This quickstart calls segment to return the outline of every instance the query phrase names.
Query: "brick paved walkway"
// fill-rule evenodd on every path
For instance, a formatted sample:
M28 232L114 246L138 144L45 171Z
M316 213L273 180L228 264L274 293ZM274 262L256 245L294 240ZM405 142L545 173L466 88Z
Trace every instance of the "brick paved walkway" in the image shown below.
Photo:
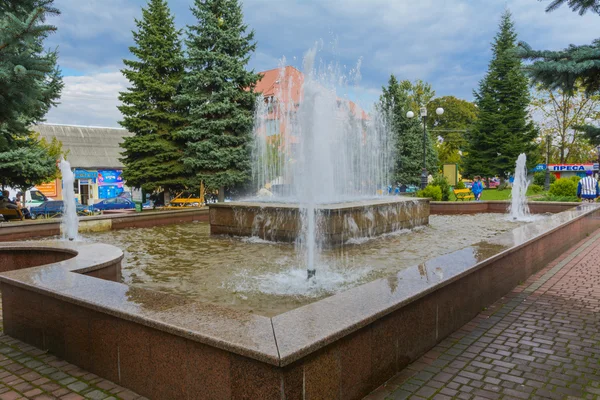
M488 309L368 396L364 400L397 399L575 399L600 399L600 230L591 237L583 241Z
M130 400L144 400L144 398L126 389L59 359L45 352L3 334L1 322L2 312L0 300L0 400L32 399L41 400L57 399L66 400L94 399L101 400L117 399Z

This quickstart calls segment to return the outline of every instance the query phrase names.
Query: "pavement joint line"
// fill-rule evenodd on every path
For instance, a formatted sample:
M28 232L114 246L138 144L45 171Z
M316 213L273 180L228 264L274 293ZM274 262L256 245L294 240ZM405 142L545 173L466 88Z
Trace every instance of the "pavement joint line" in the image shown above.
M477 321L477 327L468 335L474 335L479 338L486 336L492 329L498 329L496 323L489 325L490 320L494 320L501 312L503 316L499 320L500 321L510 313L516 311L518 315L515 320L527 313L537 302L539 297L544 294L553 287L556 283L553 284L541 293L537 294L532 302L525 304L526 299L532 295L571 262L591 247L596 241L600 239L600 231L597 234L587 239L567 256L553 267L516 295L513 299L501 304L499 308L493 312L485 319ZM420 384L414 381L414 377L421 371L412 369L413 374L409 377L398 387L391 392L385 395L385 399L392 399L394 394L406 384L409 383L416 384L417 388L413 390L407 389L410 393L410 397L414 396L427 382ZM461 342L467 335L459 339L455 339L450 336L448 338L452 340L451 345L440 353L445 354L456 346L461 344ZM472 366L472 363L478 360L474 359L466 362L465 367L457 368L458 372L449 374L454 378L460 376L460 373L465 371L466 366ZM506 328L500 328L500 333L495 333L491 336L497 337L505 333L506 330L511 328L510 323ZM441 393L445 386L441 386L430 396L435 396ZM422 362L423 356L408 366L404 370L409 369L415 362ZM539 388L535 388L528 396L535 396ZM555 394L554 387L550 388L547 383L544 388L551 391ZM496 393L500 396L508 395L505 393ZM576 262L569 270L576 267ZM521 310L516 310L520 307L524 308ZM434 361L439 359L438 355ZM476 335L475 332L482 332ZM556 369L552 366L552 370Z

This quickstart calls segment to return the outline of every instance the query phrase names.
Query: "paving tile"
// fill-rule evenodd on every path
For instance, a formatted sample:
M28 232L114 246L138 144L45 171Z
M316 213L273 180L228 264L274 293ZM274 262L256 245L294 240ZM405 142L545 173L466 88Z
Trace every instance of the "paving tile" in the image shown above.
M515 399L535 399L600 398L600 350L597 345L600 334L600 288L600 238L593 237L581 242L494 304L452 335L453 341L443 341L442 352L427 352L427 363L434 365L447 362L446 356L450 355L455 358L438 373L429 378L424 374L420 375L422 383L419 388L411 387L409 391L430 398L445 396L462 399L494 399L498 398ZM390 399L402 389L391 392ZM414 364L424 363L426 359L419 359ZM428 387L437 389L437 392L426 391ZM364 400L374 400L369 395Z

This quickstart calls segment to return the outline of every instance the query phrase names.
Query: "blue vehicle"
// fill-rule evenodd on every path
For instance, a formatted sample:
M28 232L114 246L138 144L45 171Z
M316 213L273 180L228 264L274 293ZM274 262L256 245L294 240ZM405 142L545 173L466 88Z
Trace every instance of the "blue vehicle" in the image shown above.
M34 218L42 217L47 218L58 217L62 216L64 207L64 202L61 200L56 200L52 201L46 201L35 207L31 207L30 210L31 217ZM77 214L81 216L89 215L90 211L90 207L79 204L76 205Z
M127 198L123 197L114 197L116 198L111 198L103 200L97 203L92 206L95 211L112 210L127 209L135 209L135 203L131 200Z

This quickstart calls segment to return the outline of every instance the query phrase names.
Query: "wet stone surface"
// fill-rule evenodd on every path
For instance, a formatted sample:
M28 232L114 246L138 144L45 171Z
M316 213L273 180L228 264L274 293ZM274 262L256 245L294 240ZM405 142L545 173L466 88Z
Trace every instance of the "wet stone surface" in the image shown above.
M571 399L600 399L600 262L600 230L589 238L581 242L537 274L513 290L511 294L498 301L461 329L453 334L368 396L365 400L394 399Z
M415 266L431 258L450 253L514 229L524 223L508 221L505 214L481 214L458 216L431 216L429 226L408 230L402 230L371 239L351 239L341 246L323 251L317 267L316 281L307 281L305 263L297 254L293 244L268 242L257 238L236 238L210 235L208 223L195 223L84 234L84 240L110 244L122 249L125 255L122 266L123 281L129 285L183 296L198 301L206 302L271 317L377 279L391 276L404 269ZM488 256L501 251L502 247L496 247Z

